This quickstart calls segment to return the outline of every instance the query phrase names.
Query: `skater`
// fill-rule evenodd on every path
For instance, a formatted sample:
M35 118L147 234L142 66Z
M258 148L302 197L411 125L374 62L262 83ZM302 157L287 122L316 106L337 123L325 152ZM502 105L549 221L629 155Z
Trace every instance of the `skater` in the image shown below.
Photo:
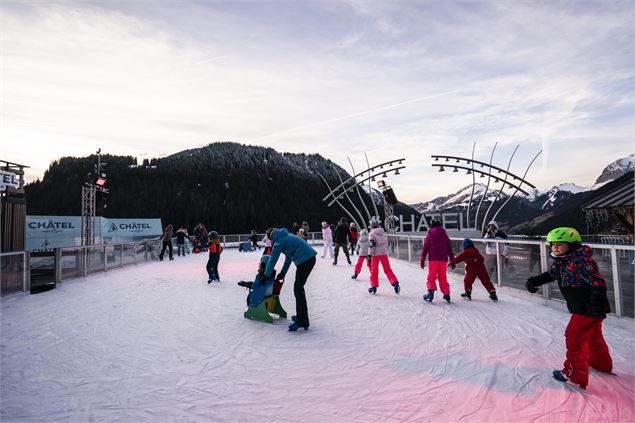
M308 223L307 221L303 221L301 227L304 231L306 237L308 237L310 232L310 228Z
M276 273L275 268L270 276L265 279L264 283L260 281L263 277L266 267L270 258L268 255L263 255L260 260L257 273L253 281L241 281L237 283L238 285L249 289L250 291L247 297L247 305L251 307L256 307L263 301L266 296L270 296L274 292L280 292L282 282L275 280Z
M308 329L310 324L309 320L306 296L304 287L316 261L315 257L317 253L308 243L296 236L290 234L286 228L277 229L271 228L266 232L273 242L272 253L261 280L263 282L272 275L281 253L285 255L285 261L276 279L279 281L283 281L292 261L296 266L296 271L294 285L294 293L296 300L296 316L291 318L295 321L288 327L289 331L294 332L301 328Z
M270 238L269 238L266 233L261 241L264 245L263 257L264 256L268 256L271 254L272 248L272 242Z
M322 236L324 244L323 255L322 253L321 258L325 258L328 250L330 258L334 258L333 247L333 241L332 232L331 228L326 221L321 222L322 228Z
M339 222L335 229L334 236L334 260L333 265L337 265L337 263L340 247L342 248L346 257L348 264L352 264L350 258L348 249L349 239L349 227L346 218L342 217Z
M439 279L439 287L443 295L444 300L450 303L450 287L447 279L446 266L448 259L452 260L454 256L450 240L442 226L441 221L437 219L433 219L430 223L430 229L424 240L423 247L421 251L420 264L421 269L425 268L426 258L429 258L429 266L427 280L427 287L428 293L422 297L426 302L433 302L434 293L437 289L436 280Z
M166 248L168 248L169 260L173 260L173 246L172 242L173 232L173 228L172 224L168 224L165 229L163 234L161 238L162 240L162 249L159 255L159 260L163 262L163 258Z
M388 242L383 229L381 228L378 220L374 219L371 222L371 231L369 237L369 256L372 256L370 267L370 283L371 287L367 290L372 294L376 294L378 285L378 280L379 264L381 264L385 274L397 295L400 293L400 285L395 275L390 266L388 255Z
M180 256L182 251L184 257L186 254L186 250L185 243L187 242L188 236L187 229L182 227L176 232L177 255Z
M204 248L208 247L209 243L209 234L205 226L201 223L200 223L195 227L194 231L194 235L199 244L199 248Z
M251 232L249 239L251 241L253 250L260 249L260 247L258 244L258 235L255 229L252 229Z
M300 228L298 232L298 236L307 242L308 242L307 239L306 234L303 228Z
M472 286L477 276L489 294L490 299L496 302L498 299L495 288L490 279L484 264L484 259L477 248L475 248L473 241L467 238L462 241L463 252L449 262L448 266L454 269L456 265L461 262L465 262L465 269L464 286L465 292L460 296L471 301Z
M356 245L358 241L358 230L356 224L353 222L351 222L349 231L350 247L351 251L349 254L354 255L356 247Z
M215 282L220 282L220 279L218 271L218 266L220 258L220 255L223 251L217 231L212 231L209 233L210 243L208 248L209 256L206 268L209 277L208 284Z
M296 235L298 234L300 227L300 225L296 222L292 223L291 234Z
M357 279L357 277L361 271L364 263L370 268L371 259L369 255L369 237L367 229L362 229L360 237L356 247L356 250L358 255L358 259L354 269L354 274L350 277L353 279Z
M539 275L528 278L526 285L527 290L532 293L538 292L539 286L556 280L560 290L566 301L568 310L572 315L565 330L566 356L562 370L555 370L551 373L555 379L573 384L585 389L588 383L589 366L600 372L612 373L612 358L602 333L602 321L610 311L605 280L601 276L596 262L592 257L593 252L589 246L583 245L581 237L577 230L565 226L550 231L547 236L547 242L551 243L551 256L554 260L550 270Z
M485 263L487 271L491 274L497 271L497 247L495 242L488 242L485 249L486 255ZM500 230L497 222L493 220L488 223L484 239L508 239L507 235L504 231ZM500 257L504 264L508 266L509 262L507 258L508 253L508 249L507 245L502 243L499 245Z

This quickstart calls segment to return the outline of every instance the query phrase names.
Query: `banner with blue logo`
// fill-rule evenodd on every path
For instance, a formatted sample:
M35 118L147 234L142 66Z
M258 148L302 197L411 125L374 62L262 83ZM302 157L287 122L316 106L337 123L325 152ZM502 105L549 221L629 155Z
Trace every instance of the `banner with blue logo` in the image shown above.
M81 216L26 216L26 249L33 251L51 251L56 247L81 246ZM95 217L95 244L117 242L126 242L154 238L163 234L161 219L110 219L102 217Z

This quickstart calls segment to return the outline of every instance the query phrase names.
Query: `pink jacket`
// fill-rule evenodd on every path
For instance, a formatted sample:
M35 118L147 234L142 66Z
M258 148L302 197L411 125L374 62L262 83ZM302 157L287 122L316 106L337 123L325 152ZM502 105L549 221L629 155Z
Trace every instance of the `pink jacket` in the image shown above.
M327 227L322 229L322 234L324 242L325 241L332 241L332 232L330 227L328 225Z
M383 228L375 228L371 230L369 237L370 246L369 251L369 255L374 256L388 256L388 242Z
M421 254L420 263L424 263L427 256L430 261L445 261L452 260L454 256L450 240L445 231L441 226L431 228L425 238Z

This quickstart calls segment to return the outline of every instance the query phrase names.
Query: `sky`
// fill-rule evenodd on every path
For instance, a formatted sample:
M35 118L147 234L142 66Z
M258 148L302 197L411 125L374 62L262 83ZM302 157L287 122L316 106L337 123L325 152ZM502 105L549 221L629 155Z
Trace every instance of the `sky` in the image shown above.
M221 141L271 147L280 152L321 154L352 173L349 158L357 172L366 168L366 155L371 165L405 156L406 170L387 179L401 202L413 203L452 193L472 182L466 174L437 173L430 156L434 154L470 157L506 168L544 190L566 181L590 187L606 165L635 151L634 132L635 7L632 1L547 1L543 2L475 1L301 1L47 1L15 2L4 0L0 4L1 105L0 136L2 143L0 159L28 165L27 182L41 177L52 161L64 156L85 156L97 152L151 159Z

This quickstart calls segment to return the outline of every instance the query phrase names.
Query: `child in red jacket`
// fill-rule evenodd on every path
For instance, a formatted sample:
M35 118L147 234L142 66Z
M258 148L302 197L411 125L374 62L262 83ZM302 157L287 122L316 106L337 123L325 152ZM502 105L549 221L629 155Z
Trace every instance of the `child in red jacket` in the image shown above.
M463 252L457 256L448 263L448 267L454 269L457 263L465 261L465 271L464 284L465 292L460 296L471 301L471 296L472 286L477 276L490 295L489 296L492 301L498 301L497 294L494 286L491 281L485 266L483 257L470 239L464 239L462 243Z

